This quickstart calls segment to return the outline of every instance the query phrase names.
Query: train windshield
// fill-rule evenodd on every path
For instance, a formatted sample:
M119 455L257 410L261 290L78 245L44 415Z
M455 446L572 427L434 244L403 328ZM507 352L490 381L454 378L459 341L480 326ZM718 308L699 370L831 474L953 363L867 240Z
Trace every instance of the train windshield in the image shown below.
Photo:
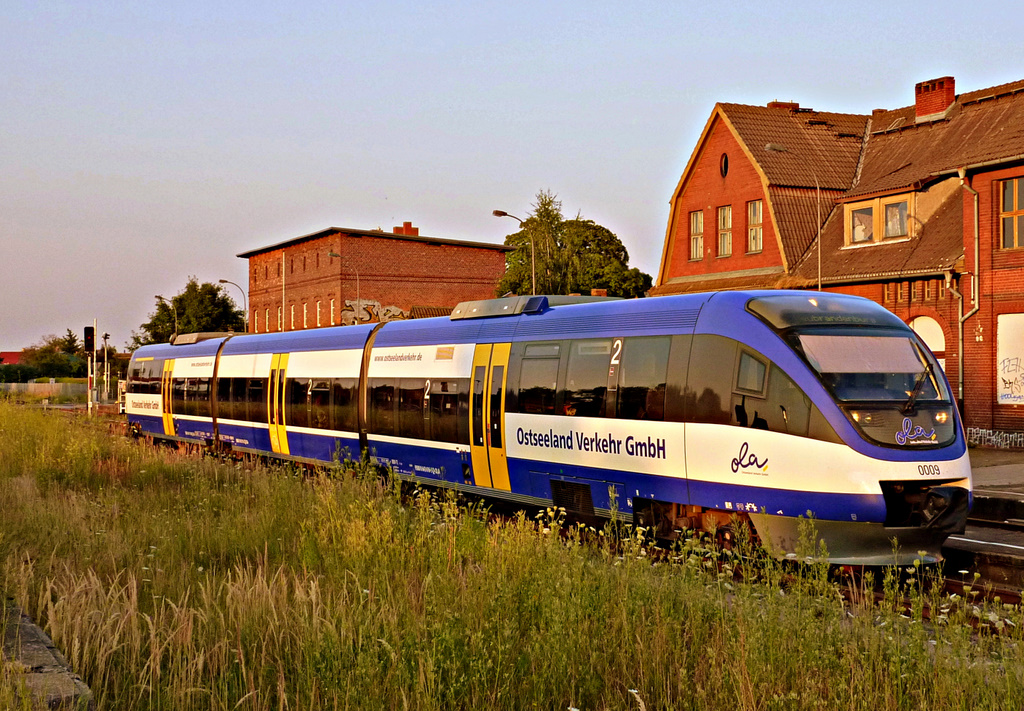
M893 447L935 447L951 443L956 437L956 419L948 386L935 359L900 319L879 305L861 298L827 294L782 294L754 298L748 304L748 310L773 327L807 362L848 418L865 438L876 443Z
M932 362L912 339L903 334L879 335L850 335L813 332L798 333L799 343L808 362L837 399L841 401L907 401L913 396L915 402L949 400L943 380L939 377Z

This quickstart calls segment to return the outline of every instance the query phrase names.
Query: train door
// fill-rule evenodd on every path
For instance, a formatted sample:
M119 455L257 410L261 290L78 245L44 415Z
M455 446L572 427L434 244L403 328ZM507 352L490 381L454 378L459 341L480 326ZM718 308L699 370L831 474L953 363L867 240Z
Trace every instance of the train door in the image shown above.
M286 385L285 376L289 354L273 354L271 361L271 366L267 399L268 420L271 446L273 453L288 455L290 454L285 418L285 405Z
M504 433L504 417L508 363L511 343L478 344L475 349L471 382L471 409L470 416L471 438L471 454L474 482L478 486L485 486L508 491L510 487Z
M172 391L174 358L168 358L163 363L163 368L161 376L162 410L164 433L166 435L173 436L176 434L174 425L172 407L173 392Z

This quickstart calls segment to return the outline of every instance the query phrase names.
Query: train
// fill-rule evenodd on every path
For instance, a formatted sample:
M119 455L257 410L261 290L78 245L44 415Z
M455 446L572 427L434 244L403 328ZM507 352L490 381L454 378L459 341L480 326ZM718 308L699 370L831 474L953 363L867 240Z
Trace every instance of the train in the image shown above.
M519 296L461 303L446 317L258 334L190 334L135 350L129 366L125 411L132 432L150 438L311 464L366 457L405 480L528 507L563 507L571 516L626 519L669 539L689 530L720 534L744 525L776 555L791 557L805 547L808 530L835 564L880 565L939 560L946 537L964 531L972 495L971 469L962 423L945 374L925 344L902 320L871 300L841 294L785 290L712 292L629 300L549 296Z

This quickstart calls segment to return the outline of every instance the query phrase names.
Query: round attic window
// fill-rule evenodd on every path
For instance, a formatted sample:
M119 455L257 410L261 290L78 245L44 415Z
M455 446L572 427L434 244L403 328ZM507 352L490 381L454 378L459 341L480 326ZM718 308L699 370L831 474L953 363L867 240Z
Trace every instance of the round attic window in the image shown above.
M729 162L727 154L723 153L720 159L720 173L723 178L727 176L728 171L729 167Z

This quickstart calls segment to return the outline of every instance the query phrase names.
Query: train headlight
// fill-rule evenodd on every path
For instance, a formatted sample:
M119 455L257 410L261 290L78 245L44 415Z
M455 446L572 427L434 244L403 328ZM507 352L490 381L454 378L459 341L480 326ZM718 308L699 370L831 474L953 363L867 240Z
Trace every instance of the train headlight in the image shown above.
M940 424L944 424L948 421L949 417L949 413L945 410L941 410L935 413L935 421Z
M850 414L856 423L863 424L870 424L872 421L872 416L870 413L855 411Z

